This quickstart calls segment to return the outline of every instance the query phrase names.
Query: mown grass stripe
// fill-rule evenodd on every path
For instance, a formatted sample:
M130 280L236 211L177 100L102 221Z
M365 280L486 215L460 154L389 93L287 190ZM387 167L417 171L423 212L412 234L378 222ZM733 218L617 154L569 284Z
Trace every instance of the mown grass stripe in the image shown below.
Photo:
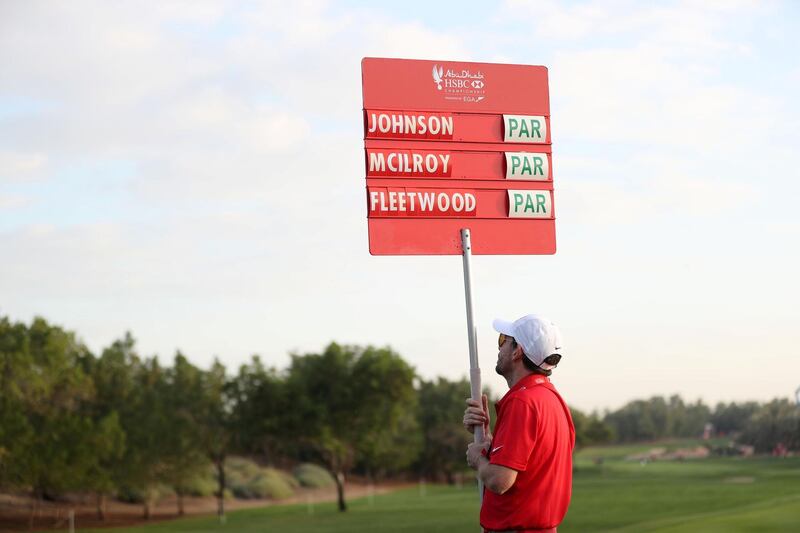
M780 507L786 504L800 501L800 493L792 495L756 502L752 504L719 510L710 512L689 514L677 517L667 518L663 518L655 520L638 522L624 526L624 527L606 530L606 533L647 532L653 532L663 528L681 525L692 525L690 523L720 517L730 517L741 514L773 508Z

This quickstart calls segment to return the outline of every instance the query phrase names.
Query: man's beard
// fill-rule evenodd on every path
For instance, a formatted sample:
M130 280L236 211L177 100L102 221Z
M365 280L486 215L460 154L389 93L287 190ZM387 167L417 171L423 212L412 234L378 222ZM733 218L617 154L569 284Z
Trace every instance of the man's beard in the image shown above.
M496 363L495 372L499 375L503 376L504 375L502 371L502 369L500 365L500 362Z

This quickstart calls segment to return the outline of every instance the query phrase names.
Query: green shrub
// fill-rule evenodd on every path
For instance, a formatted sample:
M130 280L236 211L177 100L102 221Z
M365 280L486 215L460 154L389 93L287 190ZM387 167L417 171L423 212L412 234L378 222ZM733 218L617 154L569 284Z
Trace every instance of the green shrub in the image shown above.
M298 479L291 474L282 470L275 470L283 479L285 483L289 485L293 491L299 488L301 485Z
M334 479L328 471L320 466L309 463L304 463L297 466L293 472L294 476L302 486L313 488L322 488L329 487L335 484Z
M190 479L181 486L181 488L187 496L203 497L212 496L217 492L218 484L216 480L213 476L203 475L199 475Z
M205 468L203 468L196 472L189 478L173 486L175 493L180 492L185 495L196 497L206 497L214 495L218 486L216 474L216 469L210 464Z
M233 457L226 460L225 466L226 474L234 472L245 478L252 478L256 476L260 473L261 469L254 461L245 458L237 457Z
M253 498L260 498L283 499L293 495L293 489L286 479L285 475L278 471L273 469L264 469L260 475L252 480L248 486L249 491Z
M250 481L260 473L260 469L256 463L247 459L236 457L227 459L225 464L226 484L234 496L238 498L254 498L248 487Z
M238 472L233 471L226 474L226 483L227 487L236 498L251 498L254 497L250 494L248 486L249 480L243 476Z
M298 483L291 475L272 468L261 468L255 462L242 458L233 458L226 462L226 475L227 485L235 497L245 499L265 498L282 499L290 496L294 493L294 489L298 487Z
M146 495L149 494L151 501L156 502L166 496L175 494L171 487L161 484L157 484L145 489L121 486L117 492L117 499L124 502L131 503L144 503Z

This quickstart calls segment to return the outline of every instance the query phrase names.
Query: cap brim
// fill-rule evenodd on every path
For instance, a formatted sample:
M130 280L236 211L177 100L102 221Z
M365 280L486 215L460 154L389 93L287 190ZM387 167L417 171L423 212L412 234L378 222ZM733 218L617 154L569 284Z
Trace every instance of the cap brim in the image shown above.
M509 336L514 337L514 332L513 323L505 320L499 319L495 319L492 324L494 329L498 332Z

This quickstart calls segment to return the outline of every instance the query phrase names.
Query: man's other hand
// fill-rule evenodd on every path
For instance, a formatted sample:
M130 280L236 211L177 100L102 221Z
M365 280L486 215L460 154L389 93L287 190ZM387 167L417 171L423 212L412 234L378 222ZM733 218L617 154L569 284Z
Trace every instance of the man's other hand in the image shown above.
M490 427L490 418L488 406L488 397L484 394L480 403L476 400L469 398L466 399L467 408L465 410L463 420L463 425L470 433L474 433L475 426L482 425L485 437L491 438Z
M467 456L467 461L470 467L477 470L479 465L479 462L483 454L482 451L487 451L491 445L491 439L485 437L482 443L473 443L469 444L466 454Z

